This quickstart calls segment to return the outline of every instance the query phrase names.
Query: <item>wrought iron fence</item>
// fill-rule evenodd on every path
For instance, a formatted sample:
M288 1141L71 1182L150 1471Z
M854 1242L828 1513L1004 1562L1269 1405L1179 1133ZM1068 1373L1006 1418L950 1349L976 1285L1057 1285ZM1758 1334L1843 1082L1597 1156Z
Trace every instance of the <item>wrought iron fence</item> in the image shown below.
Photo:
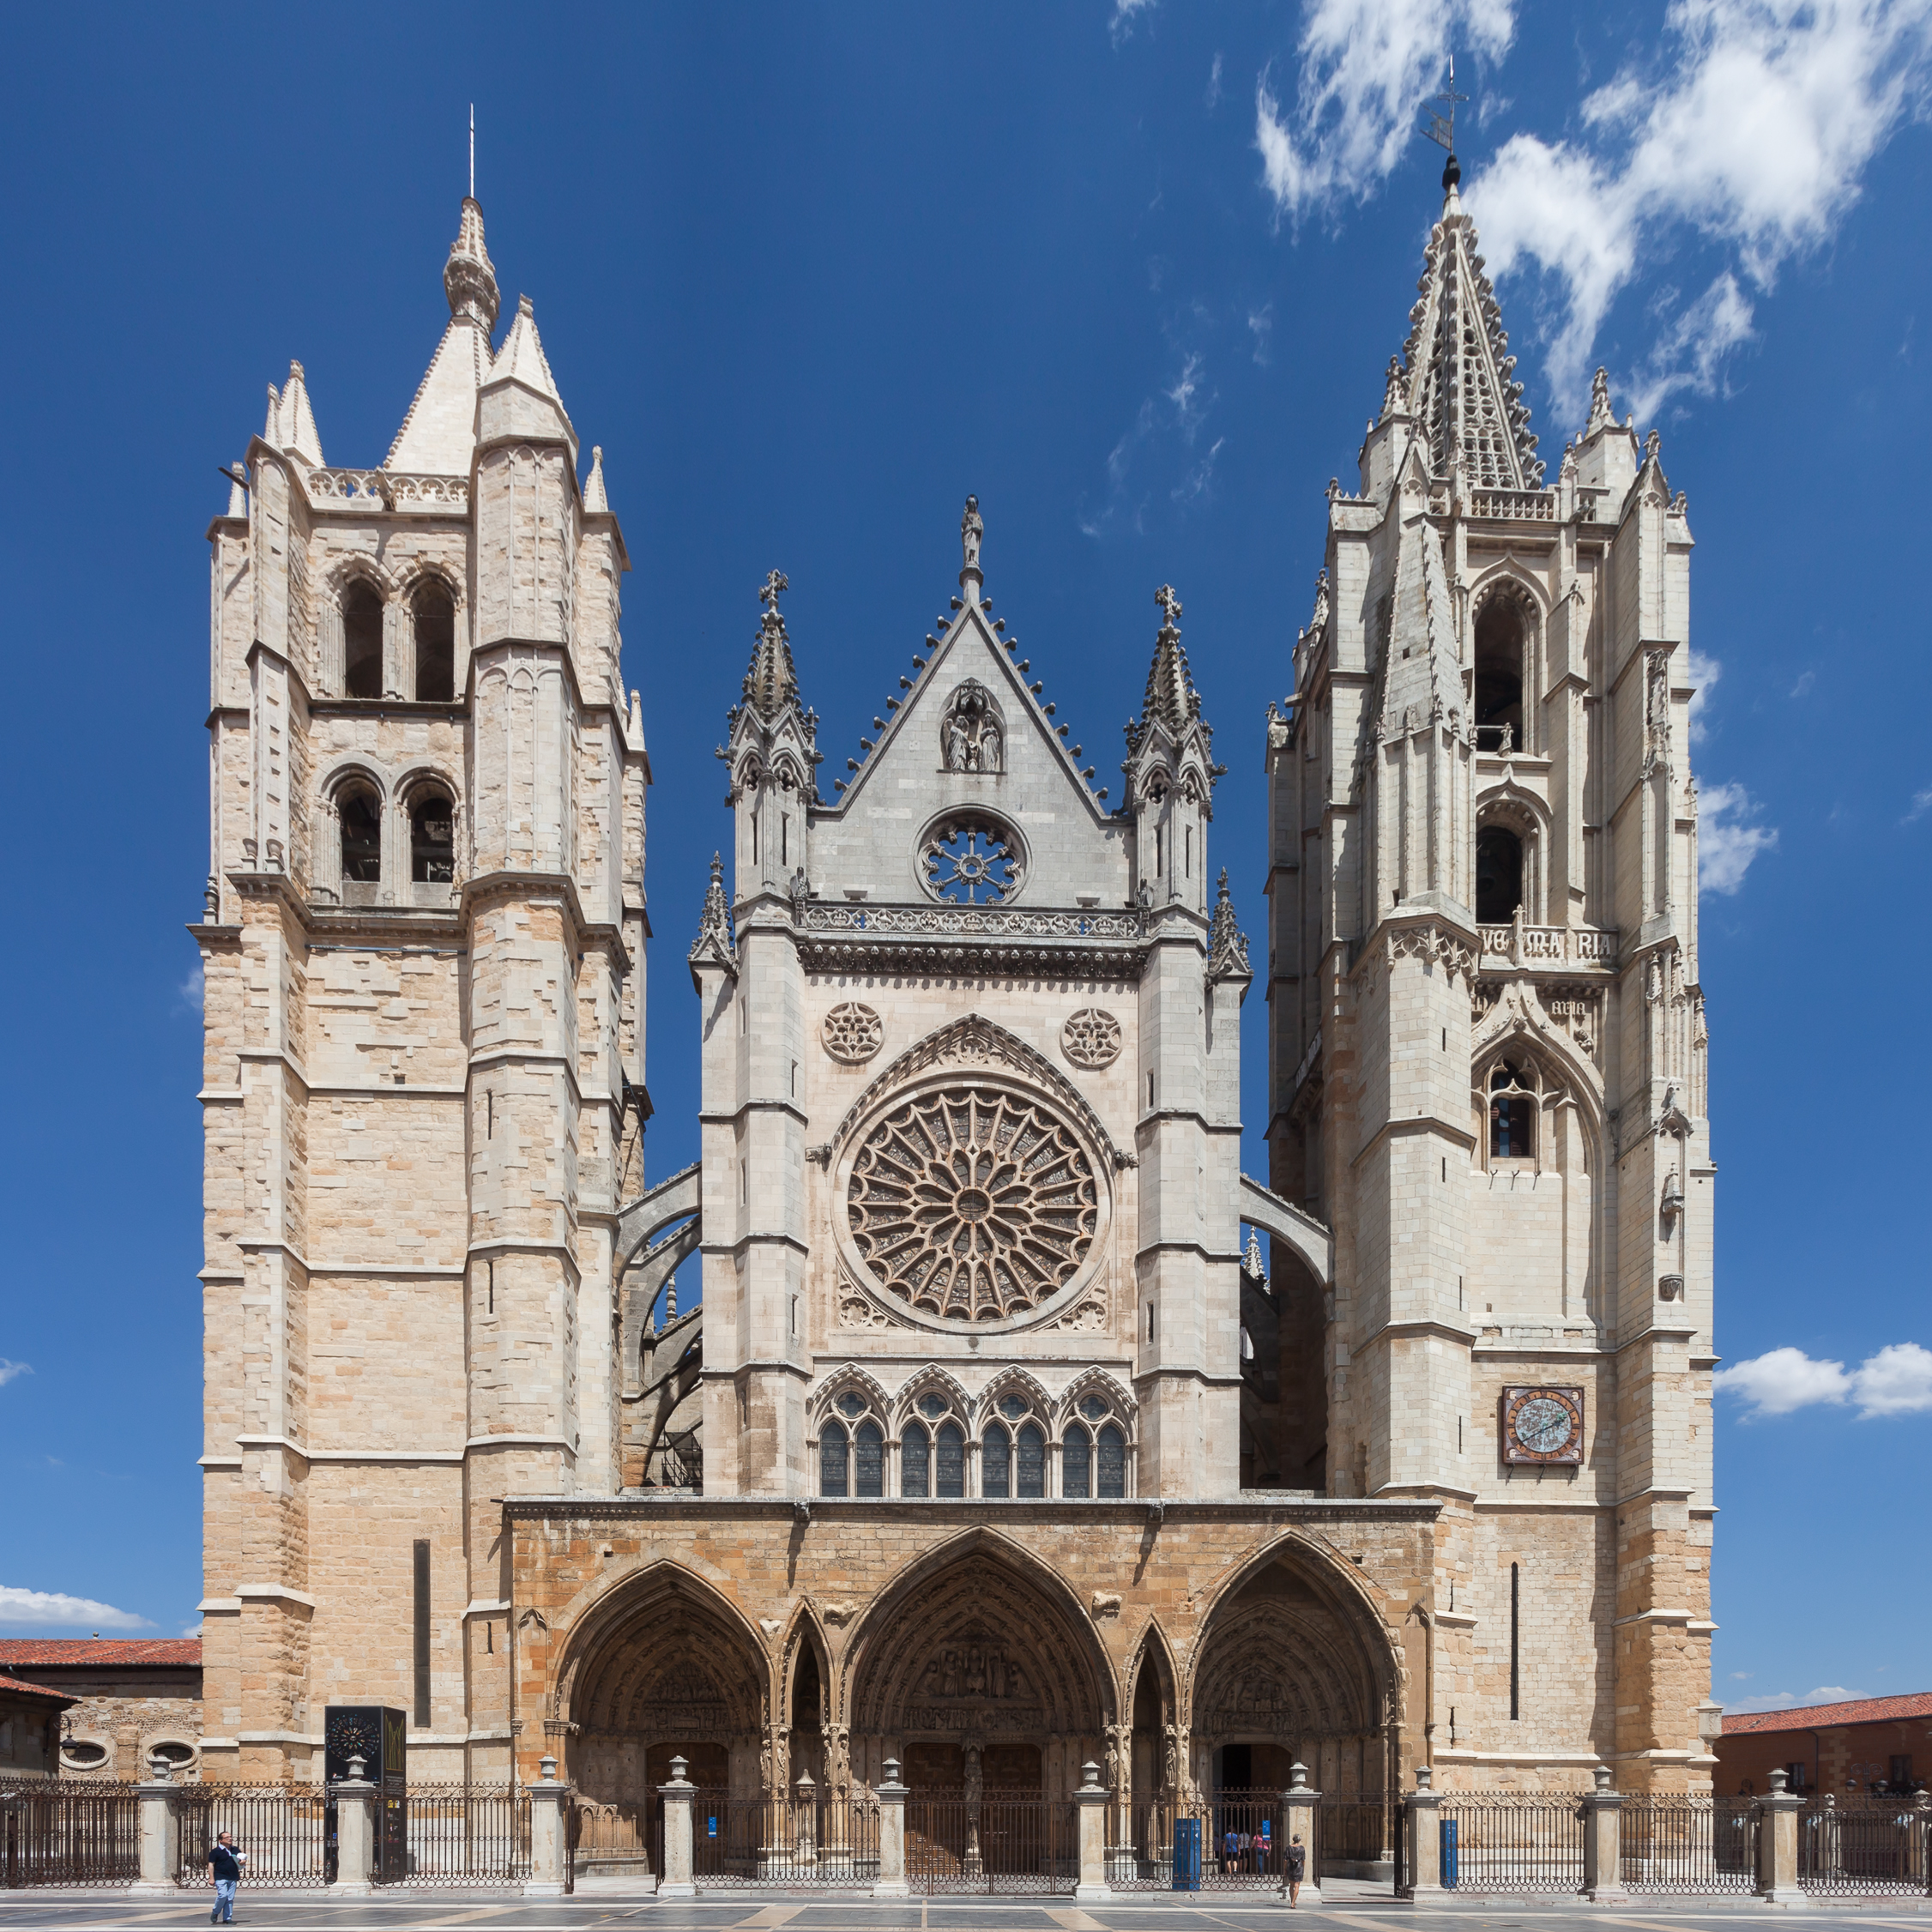
M1308 1876L1337 1876L1374 1880L1393 1879L1403 1820L1401 1800L1385 1797L1325 1796L1316 1802L1315 1839L1308 1862Z
M393 1841L384 1844L377 1881L389 1886L476 1887L520 1885L531 1876L531 1820L529 1794L516 1788L426 1784L381 1802L401 1808L400 1857L391 1857Z
M1047 1799L1041 1793L1001 1793L975 1798L960 1794L918 1794L906 1802L906 1873L911 1889L919 1893L1072 1893L1078 1883L1078 1837L1072 1802Z
M0 1784L0 1886L9 1888L52 1886L112 1887L132 1884L139 1875L139 1801L134 1785L99 1780L69 1781L48 1779Z
M1146 1800L1126 1808L1128 1827L1124 1841L1108 1849L1108 1884L1123 1891L1213 1890L1279 1890L1283 1883L1285 1864L1279 1790L1229 1790L1191 1803ZM1116 1808L1108 1808L1110 1821L1121 1815Z
M1760 1819L1752 1798L1714 1798L1702 1796L1631 1794L1621 1804L1621 1881L1627 1891L1660 1893L1750 1893L1756 1890Z
M1932 1818L1910 1801L1898 1800L1840 1808L1831 1796L1799 1814L1797 1850L1799 1888L1823 1894L1913 1893L1932 1890L1932 1874L1929 1874L1928 1837Z
M797 1888L868 1889L877 1881L878 1868L878 1807L877 1799L863 1793L848 1796L814 1794L738 1798L725 1791L699 1788L692 1796L692 1873L697 1886Z
M1442 1827L1442 1881L1446 1887L1476 1892L1561 1893L1581 1891L1584 1876L1584 1814L1578 1797L1524 1793L1453 1794L1446 1796L1439 1814Z
M321 1887L334 1877L334 1845L329 1803L322 1788L291 1785L257 1786L202 1784L181 1787L179 1850L174 1882L179 1887L196 1889L208 1885L208 1856L221 1832L230 1832L236 1850L245 1855L243 1889Z

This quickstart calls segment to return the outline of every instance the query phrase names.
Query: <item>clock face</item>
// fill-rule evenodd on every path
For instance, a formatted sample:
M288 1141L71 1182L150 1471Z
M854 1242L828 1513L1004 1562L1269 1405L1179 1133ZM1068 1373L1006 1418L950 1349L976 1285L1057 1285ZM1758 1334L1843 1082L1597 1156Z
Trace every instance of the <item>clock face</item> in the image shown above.
M1583 1426L1582 1389L1571 1387L1534 1386L1506 1388L1504 1392L1503 1452L1506 1464L1581 1464Z

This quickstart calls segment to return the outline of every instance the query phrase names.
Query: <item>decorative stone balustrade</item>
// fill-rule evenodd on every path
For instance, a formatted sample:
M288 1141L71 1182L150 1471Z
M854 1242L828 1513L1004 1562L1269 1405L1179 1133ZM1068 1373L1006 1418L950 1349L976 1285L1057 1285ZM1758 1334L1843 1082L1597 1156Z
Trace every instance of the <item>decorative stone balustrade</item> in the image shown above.
M1534 491L1480 489L1471 492L1470 511L1473 516L1484 518L1554 522L1557 516L1556 492L1553 490Z
M1482 926L1478 928L1482 955L1527 966L1585 964L1610 966L1615 963L1618 935L1615 932L1592 928L1575 928L1530 926L1518 921L1506 926Z
M343 468L311 470L306 480L310 496L315 503L355 509L466 511L468 506L469 480L462 476L390 473L383 469L364 470Z

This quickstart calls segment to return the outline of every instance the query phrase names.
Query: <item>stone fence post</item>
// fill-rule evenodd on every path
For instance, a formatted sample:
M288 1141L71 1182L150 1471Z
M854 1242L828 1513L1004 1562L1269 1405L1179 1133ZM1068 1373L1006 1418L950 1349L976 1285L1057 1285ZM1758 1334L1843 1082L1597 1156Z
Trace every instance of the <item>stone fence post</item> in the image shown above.
M1781 1768L1769 1772L1770 1793L1756 1801L1760 1823L1758 1893L1767 1903L1793 1906L1802 1902L1798 1884L1798 1814L1805 1808L1806 1799L1787 1790L1788 1773Z
M876 1897L903 1897L909 1894L905 1863L905 1805L909 1790L900 1780L900 1761L890 1757L884 1763L884 1780L876 1789L879 1806L878 1871L872 1894Z
M179 1860L181 1828L179 1798L172 1780L172 1766L168 1759L158 1754L151 1760L151 1779L137 1785L139 1837L139 1879L132 1891L134 1896L178 1898L174 1879Z
M540 1760L540 1779L527 1786L531 1808L531 1870L522 1891L526 1897L561 1897L574 1888L571 1865L569 1782L557 1778L558 1760L547 1754Z
M1595 1788L1582 1799L1585 1819L1584 1894L1594 1902L1621 1903L1627 1898L1621 1879L1621 1810L1624 1795L1612 1789L1612 1772L1609 1766L1598 1765L1594 1771Z
M1099 1763L1090 1760L1082 1766L1083 1782L1072 1796L1077 1814L1078 1859L1077 1900L1108 1900L1113 1896L1106 1873L1106 1817L1110 1795L1100 1782Z
M680 1756L671 1760L672 1779L658 1788L663 1802L664 1835L663 1867L658 1887L658 1897L695 1897L693 1874L692 1808L695 1787L686 1777L687 1761Z
M349 1758L349 1776L329 1785L328 1793L335 1808L337 1849L335 1876L328 1887L331 1896L363 1896L371 1893L376 1839L376 1786L365 1777L366 1761L359 1755Z
M1302 1889L1316 1907L1322 1904L1319 1863L1321 1855L1318 1838L1318 1807L1320 1793L1307 1785L1307 1766L1297 1761L1290 1766L1290 1786L1282 1793L1282 1838L1281 1851L1283 1893L1287 1889L1288 1857L1298 1838L1305 1854L1305 1874Z
M1439 1814L1443 1795L1432 1790L1432 1768L1424 1765L1416 1769L1416 1790L1406 1796L1403 1827L1408 1832L1403 1897L1434 1896L1442 1892Z

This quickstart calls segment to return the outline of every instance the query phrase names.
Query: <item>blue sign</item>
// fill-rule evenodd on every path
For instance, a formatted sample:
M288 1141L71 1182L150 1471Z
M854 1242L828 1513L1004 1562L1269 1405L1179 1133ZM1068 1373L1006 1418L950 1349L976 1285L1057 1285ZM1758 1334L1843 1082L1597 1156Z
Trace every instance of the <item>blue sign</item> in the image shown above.
M715 1814L708 1816L708 1836L714 1838L717 1836L717 1820Z
M1172 1888L1178 1891L1197 1891L1201 1889L1201 1824L1198 1819L1183 1819L1175 1820L1174 1828Z
M1446 1889L1454 1889L1458 1882L1458 1820L1451 1818L1440 1820L1440 1883Z

